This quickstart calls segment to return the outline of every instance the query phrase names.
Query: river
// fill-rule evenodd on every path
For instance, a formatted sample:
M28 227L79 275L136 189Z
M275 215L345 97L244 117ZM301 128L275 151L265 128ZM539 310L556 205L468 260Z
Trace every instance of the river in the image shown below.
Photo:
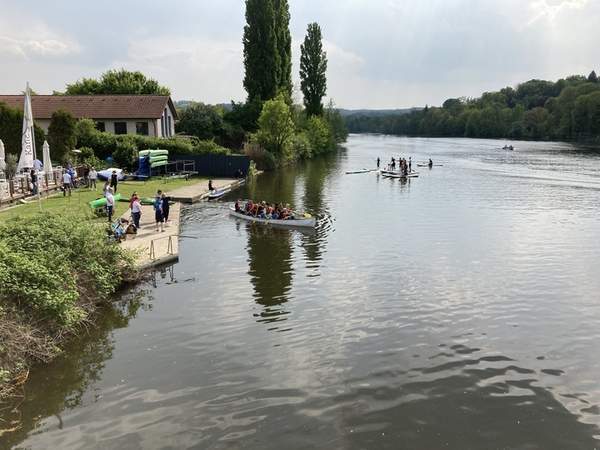
M153 279L128 293L88 336L70 347L68 353L50 365L33 371L24 389L24 399L10 415L21 427L2 436L2 448L63 449L388 449L600 449L600 152L559 143L516 142L516 151L502 151L503 141L460 139L430 139L353 135L341 151L277 173L265 174L230 196L288 202L319 217L317 229L311 233L239 223L229 217L226 202L198 204L184 209L179 263L154 274ZM378 155L385 161L401 155L420 163L430 158L441 167L419 168L420 177L406 181L386 179L375 173L344 175L347 170L373 166ZM9 411L4 410L4 428L10 428Z

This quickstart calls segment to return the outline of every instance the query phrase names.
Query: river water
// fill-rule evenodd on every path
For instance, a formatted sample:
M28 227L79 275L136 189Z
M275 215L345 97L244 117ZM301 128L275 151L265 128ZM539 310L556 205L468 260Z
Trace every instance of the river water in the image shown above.
M344 150L274 174L264 174L230 197L289 202L318 216L317 230L310 233L239 223L229 217L226 203L203 203L184 209L179 263L154 274L153 280L127 294L91 333L50 366L34 371L24 389L25 399L10 413L21 421L20 429L3 434L4 447L68 449L307 449L592 449L600 447L600 152L565 144L518 142L516 152L502 151L503 141L456 139L422 139L360 135L350 137ZM401 155L420 163L431 157L439 167L418 169L421 177L407 181L384 179L376 174L344 175L345 170L374 166L377 156L384 160Z

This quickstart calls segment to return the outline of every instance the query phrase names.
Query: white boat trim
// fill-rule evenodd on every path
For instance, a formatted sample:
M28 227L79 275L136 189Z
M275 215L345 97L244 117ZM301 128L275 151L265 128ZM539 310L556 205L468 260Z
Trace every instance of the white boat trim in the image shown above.
M313 217L301 219L275 220L271 219L265 219L247 215L236 212L234 207L230 205L230 215L236 218L248 221L266 224L270 224L282 226L295 227L307 227L314 228L316 225L316 218Z

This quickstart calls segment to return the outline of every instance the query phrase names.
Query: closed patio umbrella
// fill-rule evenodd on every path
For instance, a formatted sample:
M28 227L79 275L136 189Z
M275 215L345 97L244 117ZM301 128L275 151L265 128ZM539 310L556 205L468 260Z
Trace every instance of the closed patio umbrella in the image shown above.
M35 151L35 146L34 127L31 103L31 93L28 82L25 93L23 117L22 140L22 149L18 164L17 171L19 172L25 169L29 169L34 167Z
M50 150L49 145L46 140L45 142L44 140L43 147L43 169L46 174L51 174L53 171L52 163L50 157Z
M6 168L5 157L5 150L3 141L0 138L0 172L4 172Z

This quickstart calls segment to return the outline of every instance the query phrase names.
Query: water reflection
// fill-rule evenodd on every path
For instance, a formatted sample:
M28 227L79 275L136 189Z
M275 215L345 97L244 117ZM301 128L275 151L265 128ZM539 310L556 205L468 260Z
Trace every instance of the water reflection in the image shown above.
M293 231L257 225L247 224L248 243L247 248L248 253L249 273L254 290L254 300L265 308L260 314L259 321L269 323L283 321L288 313L281 305L287 302L292 283L292 240L291 235Z
M139 311L152 309L148 290L137 288L123 296L122 300L102 310L98 315L98 321L95 326L81 331L85 336L73 339L72 343L65 348L64 355L58 358L41 370L32 370L28 381L23 387L22 395L12 401L2 404L0 416L4 428L17 428L12 432L0 436L0 448L9 448L24 440L29 433L44 419L55 416L57 428L62 429L62 413L66 410L74 408L86 402L96 402L99 397L90 395L91 386L101 379L106 360L112 359L114 343L112 334L113 330L126 327Z

